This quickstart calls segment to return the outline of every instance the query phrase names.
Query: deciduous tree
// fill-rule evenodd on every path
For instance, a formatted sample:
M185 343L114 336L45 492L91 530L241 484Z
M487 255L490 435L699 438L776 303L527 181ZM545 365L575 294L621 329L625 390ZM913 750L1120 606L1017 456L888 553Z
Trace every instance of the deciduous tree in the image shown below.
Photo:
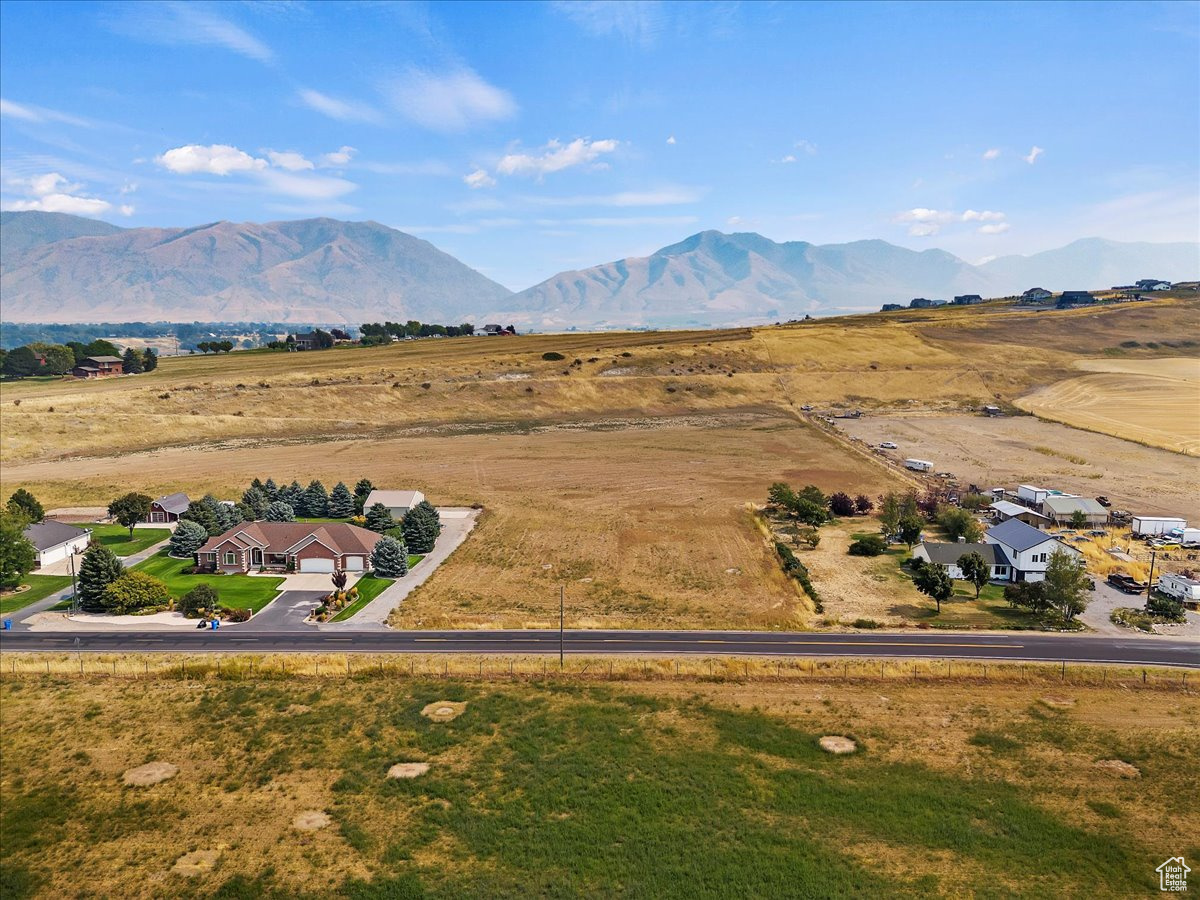
M837 516L853 516L856 511L854 499L844 492L839 491L832 494L829 498L829 504L831 512Z
M901 517L898 523L897 530L900 540L906 544L910 550L919 540L924 524L922 519L919 515L909 514Z
M215 614L219 598L217 591L210 584L202 583L195 586L176 601L176 610L189 618Z
M1064 550L1056 550L1049 557L1045 576L1046 596L1049 604L1061 614L1065 622L1071 622L1077 614L1085 610L1088 602L1090 583L1084 563Z
M874 504L868 496L860 494L855 499L855 508L859 515L867 515L873 510Z
M21 487L12 494L7 502L7 507L9 511L21 516L28 522L33 523L40 522L44 519L45 513L42 505L31 492Z
M36 548L22 533L29 522L23 515L6 510L0 510L0 587L7 589L15 589L20 583L21 579L33 569L36 563Z
M129 529L131 540L136 525L148 518L153 500L149 496L135 492L131 492L112 501L108 507L108 513L116 522Z
M990 567L982 555L977 552L962 554L957 561L957 565L963 573L965 579L974 586L976 599L978 599L982 588L988 581L990 577Z
M937 611L940 615L940 607L942 602L949 599L953 593L953 581L943 567L939 565L924 565L913 576L914 585L922 592L934 599L937 605Z

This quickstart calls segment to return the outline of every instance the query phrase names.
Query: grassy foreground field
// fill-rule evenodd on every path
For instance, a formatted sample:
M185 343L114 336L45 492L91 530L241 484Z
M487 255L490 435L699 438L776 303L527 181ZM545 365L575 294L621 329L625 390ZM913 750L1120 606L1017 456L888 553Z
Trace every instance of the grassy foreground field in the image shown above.
M951 680L777 681L670 680L662 682L486 681L380 675L364 659L356 675L232 680L231 661L220 678L7 675L0 686L4 712L0 888L5 897L502 897L991 896L1128 897L1156 890L1156 866L1170 855L1200 855L1197 771L1187 763L1200 737L1200 706L1176 687L1061 683L1048 671L1029 680ZM150 787L125 786L122 772L153 760L178 765L177 777ZM831 757L816 746L822 735L851 736L861 747L853 756ZM436 724L419 711L437 701L465 701L462 716ZM428 762L428 773L390 781L389 766ZM328 815L328 826L306 832L294 823L305 812ZM196 875L175 872L177 859L199 853ZM289 663L294 674L310 666L302 656Z

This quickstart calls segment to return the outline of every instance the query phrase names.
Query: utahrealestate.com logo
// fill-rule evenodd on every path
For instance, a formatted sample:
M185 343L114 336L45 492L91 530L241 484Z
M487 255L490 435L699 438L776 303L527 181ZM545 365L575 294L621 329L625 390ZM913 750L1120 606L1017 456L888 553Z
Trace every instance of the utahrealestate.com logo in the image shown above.
M1155 869L1160 875L1160 890L1164 892L1187 892L1187 875L1190 871L1183 856L1169 858Z

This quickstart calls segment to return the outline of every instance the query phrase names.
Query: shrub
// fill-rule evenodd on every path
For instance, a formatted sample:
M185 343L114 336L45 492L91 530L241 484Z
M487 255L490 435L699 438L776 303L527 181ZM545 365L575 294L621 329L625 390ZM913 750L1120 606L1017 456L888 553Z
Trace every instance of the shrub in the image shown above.
M797 581L814 602L815 612L823 612L823 605L814 587L812 586L806 566L796 557L791 548L780 542L775 542L775 549L782 562L783 572Z
M876 557L887 551L887 542L879 535L867 535L854 541L849 547L848 551L849 555L868 557Z
M542 359L546 361L560 361L566 358L564 355L555 351L548 351L542 354Z
M1181 600L1166 595L1156 591L1148 600L1146 606L1146 612L1157 619L1166 622L1174 622L1178 623L1186 621L1186 616Z
M248 621L252 616L252 610L247 608L233 609L225 610L223 618L227 621L235 623Z
M882 627L882 624L872 619L861 618L857 618L852 624L853 627L859 629L877 629Z
M838 492L832 494L829 498L829 503L832 513L837 516L853 516L856 512L856 508L854 499L844 492Z
M170 594L165 584L160 580L143 572L127 571L105 587L101 601L105 610L114 614L128 614L151 607L163 606L170 602Z
M208 584L199 584L191 589L176 601L176 610L188 618L195 618L201 614L215 609L219 599L217 592Z

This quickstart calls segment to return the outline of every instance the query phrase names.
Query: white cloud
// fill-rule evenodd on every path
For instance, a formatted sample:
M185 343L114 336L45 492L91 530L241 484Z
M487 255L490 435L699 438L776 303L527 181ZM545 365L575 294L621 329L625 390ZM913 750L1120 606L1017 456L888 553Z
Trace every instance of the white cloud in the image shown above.
M526 197L528 203L543 206L600 206L625 207L675 205L687 204L699 201L706 192L701 188L671 186L642 191L627 191L604 195L581 195L562 197Z
M1022 158L1029 164L1034 164L1039 157L1044 153L1044 149L1038 146L1034 145L1031 149L1030 153Z
M898 223L909 223L908 234L912 236L930 236L938 234L943 226L960 222L985 222L998 223L1006 217L1005 213L991 210L978 211L970 209L960 213L954 211L925 208L915 208L896 215L893 220ZM1001 233L1010 227L1006 224L1000 225L987 225L979 229L983 233Z
M507 119L516 113L517 105L509 93L488 83L472 70L466 69L441 74L411 67L406 74L391 81L385 88L396 111L412 121L428 129L441 132L461 132L475 125Z
M978 233L983 234L1001 234L1009 230L1011 226L1006 221L1000 223L984 225L978 229Z
M45 108L24 104L20 104L0 97L0 115L32 123L58 122L83 127L91 127L92 123L87 120Z
M372 123L378 123L383 119L378 111L364 103L342 100L312 89L300 89L297 95L304 104L330 118L341 121L354 121Z
M357 153L356 148L349 146L342 146L336 151L323 154L320 158L320 165L324 167L346 166Z
M132 205L124 204L119 207L119 211L122 216L128 217L134 215L135 209Z
M256 158L233 146L217 144L207 146L191 144L169 150L155 158L155 162L162 167L178 174L190 174L205 173L223 176L236 172L259 171L267 168L267 161Z
M115 31L147 42L171 45L183 44L221 47L251 59L266 63L274 60L273 50L233 22L217 14L212 7L196 2L169 1L155 4L143 3L126 4L115 16L109 18L108 24Z
M778 161L783 164L792 164L797 162L797 157L791 154L787 154Z
M800 139L794 143L794 149L800 150L807 155L817 155L817 148L815 144L805 139Z
M665 142L669 145L675 145L677 142L675 137L671 134Z
M989 161L998 158L1001 154L1001 150L998 148L992 148L985 151L982 156L982 160Z
M301 154L293 151L280 152L267 149L266 154L271 165L291 172L310 170L314 169L316 165Z
M71 183L61 174L54 172L22 179L11 179L7 184L21 189L30 199L13 201L4 205L6 209L14 211L38 211L63 213L77 215L99 215L111 209L111 203L101 199L78 196L83 186Z
M734 215L730 217L726 220L726 225L731 227L735 227L743 224L743 217Z
M539 176L595 161L602 154L614 152L619 147L619 142L611 139L596 141L582 138L578 138L565 145L557 140L552 140L545 145L540 155L522 154L509 154L503 157L497 165L497 172L506 175L535 175Z
M480 189L494 186L497 182L484 169L477 169L472 172L464 176L462 180L472 189Z
M663 4L654 0L569 0L569 2L555 2L551 7L583 29L596 36L616 35L629 43L645 47L653 46L667 25L666 14Z
M303 199L328 200L342 196L357 189L357 185L345 179L320 175L300 175L269 169L255 173L269 192Z

